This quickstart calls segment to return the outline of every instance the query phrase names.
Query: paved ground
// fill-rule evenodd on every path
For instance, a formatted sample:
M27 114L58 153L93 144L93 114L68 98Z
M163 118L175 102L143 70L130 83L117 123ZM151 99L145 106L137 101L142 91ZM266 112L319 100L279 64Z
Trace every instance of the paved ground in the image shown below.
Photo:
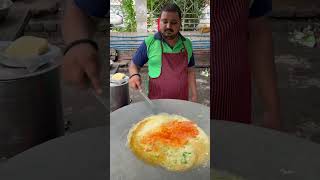
M277 17L308 17L319 16L320 14L320 1L312 0L273 0L273 9L272 16Z
M319 93L320 83L320 75L319 71L320 65L320 49L312 48L299 47L288 42L288 33L294 30L305 26L309 24L318 23L317 21L312 21L308 23L305 21L299 21L277 20L273 22L275 47L275 51L278 74L278 82L281 100L282 101L281 105L283 113L283 118L286 130L289 132L299 136L308 138L316 142L320 143L320 117L318 111L320 104L320 97ZM261 107L256 100L255 112L256 122L261 122Z

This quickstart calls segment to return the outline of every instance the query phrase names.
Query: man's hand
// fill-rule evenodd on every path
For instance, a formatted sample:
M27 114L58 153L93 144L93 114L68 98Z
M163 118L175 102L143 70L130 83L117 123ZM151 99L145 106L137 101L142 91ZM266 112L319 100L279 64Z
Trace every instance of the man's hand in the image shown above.
M264 115L264 120L263 127L277 130L281 130L282 127L280 122L280 117L279 113L273 112L265 112Z
M87 80L89 79L91 85L98 95L102 93L101 84L99 78L98 54L96 50L89 44L78 44L69 50L64 57L63 62L63 66L62 70L65 81L82 88L87 88L87 84L88 84Z
M129 73L130 75L134 75L134 76L132 76L129 80L129 85L132 89L136 90L141 89L141 78L139 74L138 76L139 72L139 67L132 62L131 62L129 66ZM135 75L133 74L137 74Z
M62 70L65 81L71 83L80 87L85 88L90 84L98 95L102 93L101 87L99 79L98 58L98 54L95 48L94 48L89 44L78 44L70 49L65 55L63 61L63 65ZM94 34L94 29L95 25L94 22L87 13L77 6L74 0L66 0L66 5L62 23L62 29L63 37L65 44L69 44L77 40L82 39L91 39Z
M198 100L198 99L197 95L192 95L191 98L192 103L193 102L197 102Z
M194 68L188 68L188 82L189 88L191 91L191 99L189 99L189 101L196 102L197 102L198 98L197 93L196 78L196 76Z
M129 85L132 89L136 90L141 89L141 80L140 76L136 75L136 76L131 77L129 81Z
M249 56L252 74L254 79L257 90L264 107L264 127L275 129L279 129L281 123L279 114L280 110L280 101L277 86L277 77L276 68L274 60L273 46L272 33L270 24L267 18L262 17L260 18L255 18L250 20L249 25L249 32L250 36L249 43Z

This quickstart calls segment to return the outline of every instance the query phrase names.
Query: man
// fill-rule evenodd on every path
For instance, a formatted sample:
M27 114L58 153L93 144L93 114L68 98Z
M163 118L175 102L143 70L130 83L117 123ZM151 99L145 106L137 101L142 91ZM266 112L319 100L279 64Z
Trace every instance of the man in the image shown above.
M269 23L266 17L267 13L271 11L271 0L257 0L249 2L251 0L211 0L211 44L212 48L211 55L211 108L210 110L212 119L216 119L234 121L246 123L251 123L251 74L255 82L264 106L264 127L277 129L281 126L280 121L279 99L276 84L276 77L274 59L272 48L272 36ZM96 77L97 71L97 61L95 60L96 52L94 48L89 44L82 44L68 53L65 57L64 67L66 79L78 85L83 84L84 74L89 77L93 86L99 93L99 82ZM91 12L91 14L100 10L99 5L86 11L74 6L69 6L70 12L66 14L65 21L64 35L67 42L71 42L76 39L89 37L87 22L82 19L88 19L84 12ZM140 88L142 82L135 80L135 86ZM88 6L94 7L95 2L99 0L90 1ZM172 34L169 30L168 35Z
M211 4L213 15L211 19L211 43L213 47L211 54L211 118L216 119L234 121L246 123L251 123L251 74L255 82L256 86L264 106L264 126L270 128L278 129L280 126L280 118L279 101L276 83L276 77L274 59L273 53L272 36L269 23L265 16L272 10L272 4L271 0L255 0L250 2L247 0L212 0Z
M64 39L67 46L64 57L63 62L63 74L66 81L78 86L82 88L86 88L89 82L98 94L102 94L101 85L99 79L98 50L98 46L92 39L94 32L94 28L95 26L93 18L96 17L102 18L104 17L108 17L109 13L109 5L107 1L103 0L67 0L65 13L63 21L63 26L62 30Z
M144 42L140 46L134 56L129 68L130 77L129 82L130 86L134 89L141 89L141 77L139 73L140 68L146 63L148 63L148 71L149 81L147 85L148 91L148 95L150 99L174 99L189 100L189 88L191 91L191 101L196 102L197 100L197 94L195 74L193 67L195 65L191 41L180 34L181 20L181 12L179 8L176 4L167 4L161 9L160 16L160 32L146 38Z

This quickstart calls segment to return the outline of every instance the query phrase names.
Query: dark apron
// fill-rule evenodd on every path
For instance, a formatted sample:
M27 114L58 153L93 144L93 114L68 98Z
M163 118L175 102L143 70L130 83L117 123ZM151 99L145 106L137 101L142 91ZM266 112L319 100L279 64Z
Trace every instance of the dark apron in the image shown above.
M211 43L213 47L211 53L211 86L210 92L211 100L211 107L210 111L211 119L226 120L247 123L251 123L251 77L248 59L248 32L249 0L213 0L212 5L213 11L213 15L211 19Z
M188 55L186 49L184 45L184 50L178 53L163 53L163 47L162 43L161 41L162 59L162 63L160 76L156 78L149 78L149 95L148 93L150 99L175 99L188 100Z

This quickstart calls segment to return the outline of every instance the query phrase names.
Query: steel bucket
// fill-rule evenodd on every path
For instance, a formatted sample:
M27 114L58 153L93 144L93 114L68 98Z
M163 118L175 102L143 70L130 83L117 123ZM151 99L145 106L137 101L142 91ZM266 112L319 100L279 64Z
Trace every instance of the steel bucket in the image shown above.
M53 138L55 138L64 134L64 124L62 112L61 86L60 83L60 64L59 60L61 56L55 53L55 56L52 56L52 62L45 65L33 73L19 74L14 75L9 73L6 75L4 72L0 77L0 158L2 157L9 158L30 148ZM2 67L1 72L7 71L10 72L10 69ZM21 73L23 70L21 67L20 69Z
M110 108L111 112L116 110L120 108L129 104L130 100L129 94L129 90L128 81L125 82L121 84L110 83Z

